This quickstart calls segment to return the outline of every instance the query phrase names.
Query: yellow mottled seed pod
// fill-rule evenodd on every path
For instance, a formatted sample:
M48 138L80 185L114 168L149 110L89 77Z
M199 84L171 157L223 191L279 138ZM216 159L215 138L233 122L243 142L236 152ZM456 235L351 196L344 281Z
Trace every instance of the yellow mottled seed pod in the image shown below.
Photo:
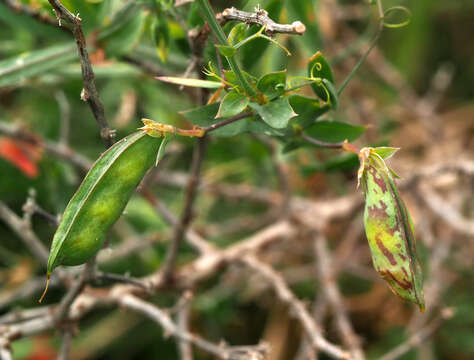
M384 162L384 158L389 157L399 149L382 147L383 148L363 148L359 155L361 166L359 170L359 179L362 183L365 199L364 224L367 237L371 251L373 263L376 270L388 284L394 293L404 299L417 304L423 313L425 307L422 286L422 270L416 254L414 230L412 221L405 205L399 194L393 179L394 173Z

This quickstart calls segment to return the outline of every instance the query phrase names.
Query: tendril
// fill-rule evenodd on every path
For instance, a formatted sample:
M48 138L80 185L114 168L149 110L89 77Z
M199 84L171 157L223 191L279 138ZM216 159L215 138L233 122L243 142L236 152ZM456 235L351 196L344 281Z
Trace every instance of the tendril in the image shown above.
M387 28L400 28L408 25L411 21L412 14L410 10L407 8L403 6L394 6L385 10L383 14L383 26ZM396 11L404 13L407 17L405 21L403 21L396 23L392 23L388 22L385 20L388 15Z
M316 77L314 75L314 69L318 70L316 71L321 71L322 69L322 64L319 62L315 62L312 67L310 73L312 78Z

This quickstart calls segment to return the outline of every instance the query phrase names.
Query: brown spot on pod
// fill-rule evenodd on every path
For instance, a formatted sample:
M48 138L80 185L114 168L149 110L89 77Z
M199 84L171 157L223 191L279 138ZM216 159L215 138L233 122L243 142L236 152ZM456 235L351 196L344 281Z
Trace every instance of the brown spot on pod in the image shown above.
M377 245L384 255L389 261L391 265L397 265L397 262L394 256L384 245L381 239L380 238L380 233L376 235L376 243Z
M411 289L413 286L413 284L407 280L403 281L395 277L390 270L381 270L380 273L383 278L389 281L391 280L401 287L406 290Z
M369 166L368 165L367 170L370 175L372 175L374 182L379 186L383 193L387 192L387 186L384 180L380 174L379 175L377 169L373 166Z

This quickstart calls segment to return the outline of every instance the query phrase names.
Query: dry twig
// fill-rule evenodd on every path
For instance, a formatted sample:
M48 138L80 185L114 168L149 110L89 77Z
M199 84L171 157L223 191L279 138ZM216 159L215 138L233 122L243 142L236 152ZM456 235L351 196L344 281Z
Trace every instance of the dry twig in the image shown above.
M94 74L90 61L83 32L81 23L82 21L79 15L74 15L57 0L48 0L54 10L61 26L61 19L63 19L72 26L72 32L76 42L80 59L83 82L83 89L81 93L81 99L87 102L100 128L100 134L107 147L112 145L114 137L114 132L109 127L105 115L104 108L95 85Z
M180 245L192 220L194 203L197 193L197 189L199 185L201 168L205 155L207 139L208 138L204 137L198 139L195 147L189 179L186 189L186 195L184 205L184 209L179 222L174 226L173 237L168 250L163 267L161 270L165 279L169 279L173 272Z
M291 24L278 24L268 17L268 12L260 8L256 8L254 13L242 11L233 7L225 9L222 13L222 17L226 20L235 20L249 24L253 24L263 26L265 27L265 30L268 35L272 35L276 33L282 33L298 35L302 35L305 33L306 29L305 25L300 21L296 21Z
M396 347L386 354L382 356L379 360L395 360L402 356L415 347L419 345L425 341L432 336L437 329L441 326L443 322L453 317L455 312L452 308L444 308L441 312L439 316L429 324L414 334L405 342Z
M320 281L327 300L331 307L341 339L349 349L354 360L360 360L365 358L364 354L361 348L359 339L354 330L348 316L347 311L344 305L343 299L336 283L336 279L333 272L334 266L331 255L329 251L326 238L320 233L315 238L314 243L317 262L317 267Z
M274 270L269 266L259 261L253 255L246 255L242 260L243 263L263 277L270 283L271 283L277 295L281 301L288 305L292 313L300 322L311 342L313 346L337 359L349 359L350 355L339 347L327 341L321 334L321 330L315 322L306 308L303 304L291 291L282 277Z

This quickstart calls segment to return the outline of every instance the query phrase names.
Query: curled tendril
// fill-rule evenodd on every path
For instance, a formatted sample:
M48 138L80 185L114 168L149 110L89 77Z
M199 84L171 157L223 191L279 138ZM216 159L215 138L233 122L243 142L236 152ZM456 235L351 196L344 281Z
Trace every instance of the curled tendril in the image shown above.
M322 82L322 79L318 77L309 77L299 76L295 76L290 78L289 83L290 87L284 91L286 92L286 93L297 90L308 85L310 85L314 83L318 83L318 84ZM296 81L298 80L305 80L308 82L301 83L297 83Z
M274 43L276 45L285 52L287 56L291 56L292 55L290 51L283 45L274 39L272 39L272 38L262 34L260 34L259 37L265 39L270 42Z
M412 15L411 11L407 8L403 6L394 6L385 10L383 14L383 26L387 28L400 28L406 26L410 23ZM398 23L390 23L385 21L386 17L390 14L398 11L403 13L407 16L406 20Z
M317 85L323 88L324 91L326 95L327 99L327 103L330 104L331 104L331 99L330 94L325 84L321 81L316 83L318 84Z
M301 76L293 76L295 77L291 77L289 81L290 88L297 88L308 85L314 82L314 78ZM308 82L306 83L301 84L297 82L299 80L305 80Z
M266 29L265 25L259 29L259 31L245 39L233 46L235 49L239 49L242 46L258 38L261 38L273 43L279 47L285 52L287 56L291 56L291 52L283 45L279 43L279 42L272 38L263 34L263 33Z
M322 64L319 62L315 62L312 67L310 73L311 73L311 77L314 78L315 78L314 75L314 70L316 69L317 71L321 71L322 69Z

